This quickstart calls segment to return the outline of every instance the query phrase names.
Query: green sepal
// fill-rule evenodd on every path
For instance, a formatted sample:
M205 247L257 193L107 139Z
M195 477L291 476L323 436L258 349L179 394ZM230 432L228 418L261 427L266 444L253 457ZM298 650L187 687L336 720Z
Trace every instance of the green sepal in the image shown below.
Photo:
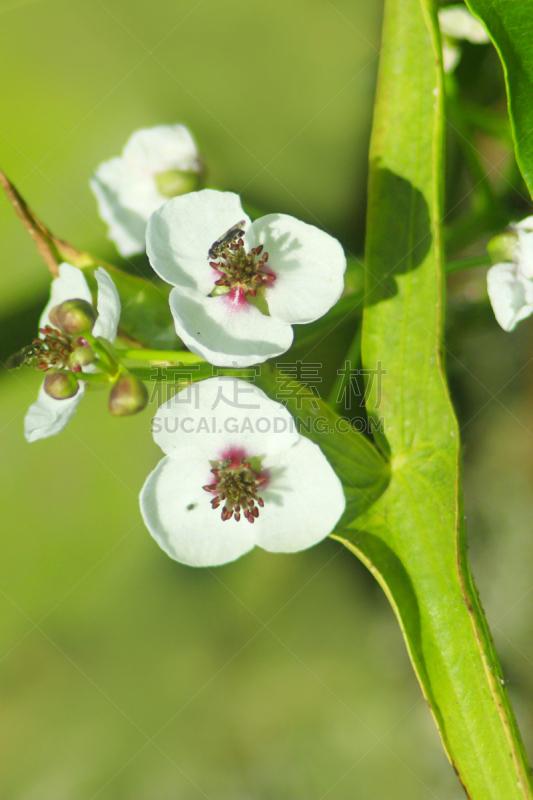
M256 475L260 474L262 467L262 456L255 456L247 460L250 464L250 468Z

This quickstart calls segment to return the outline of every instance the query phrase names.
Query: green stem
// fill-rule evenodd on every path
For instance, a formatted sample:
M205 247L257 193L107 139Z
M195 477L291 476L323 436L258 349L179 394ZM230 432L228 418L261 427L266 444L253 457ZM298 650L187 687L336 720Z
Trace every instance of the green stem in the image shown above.
M158 362L164 362L188 364L200 364L205 363L203 358L189 351L165 351L141 349L131 349L127 350L117 350L117 354L124 359L138 360Z
M111 376L116 376L120 368L120 364L115 359L106 345L105 340L95 337L91 334L85 334L84 337L91 346L98 358L96 365ZM112 349L111 345L108 346Z
M76 376L79 380L90 383L112 383L113 377L108 373L77 373Z
M509 216L502 210L487 206L481 210L473 209L463 215L451 225L444 229L446 249L450 254L463 250L485 234L490 233L494 234L505 228L509 223Z
M457 133L460 145L463 151L473 183L473 201L479 207L484 208L488 207L497 208L500 204L490 183L478 150L472 142L473 129L475 126L471 124L470 119L464 114L464 110L455 97L448 97L448 109L451 127Z
M450 261L445 263L445 270L447 274L453 273L464 270L481 266L487 266L492 264L488 254L484 254L467 258Z
M190 380L190 382L194 382L212 377L216 374L239 377L246 380L246 369L225 369L214 367L205 361L199 364L193 364L178 366L166 366L158 364L154 364L148 367L128 367L128 373L134 375L143 381L152 382L175 382L177 378Z

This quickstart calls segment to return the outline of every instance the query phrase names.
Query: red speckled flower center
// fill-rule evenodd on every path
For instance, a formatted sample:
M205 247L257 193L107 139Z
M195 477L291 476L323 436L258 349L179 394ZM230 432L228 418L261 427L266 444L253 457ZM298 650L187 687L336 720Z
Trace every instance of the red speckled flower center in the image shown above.
M224 503L221 514L223 522L234 516L235 520L239 521L242 513L247 520L252 524L259 514L259 507L264 507L264 500L256 494L267 478L260 475L260 466L259 471L253 470L251 464L255 459L229 457L223 460L214 462L211 471L216 477L216 482L212 484L203 486L204 490L215 495L211 501L212 508L217 509L223 501Z
M243 238L233 241L226 245L218 257L218 261L210 261L210 266L222 274L215 282L215 287L226 288L228 292L237 289L239 292L253 297L261 287L267 286L275 280L276 276L266 266L268 259L268 252L263 252L263 244L253 248L247 253L244 247Z

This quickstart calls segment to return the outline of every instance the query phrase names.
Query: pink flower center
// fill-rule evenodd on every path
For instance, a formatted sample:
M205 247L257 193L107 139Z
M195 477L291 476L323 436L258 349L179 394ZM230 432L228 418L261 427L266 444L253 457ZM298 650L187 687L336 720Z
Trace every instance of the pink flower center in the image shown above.
M246 458L240 453L235 453L220 461L213 462L212 474L217 478L215 483L203 486L204 490L215 495L211 501L212 508L217 509L224 502L221 514L223 522L233 517L239 522L242 514L252 524L259 515L259 507L264 507L264 500L256 494L261 490L267 480L267 475L261 473L260 459Z

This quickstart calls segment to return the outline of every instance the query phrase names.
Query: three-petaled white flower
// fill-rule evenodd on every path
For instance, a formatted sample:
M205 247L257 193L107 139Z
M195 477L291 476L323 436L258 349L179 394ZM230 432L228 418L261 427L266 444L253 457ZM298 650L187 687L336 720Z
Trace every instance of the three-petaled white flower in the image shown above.
M490 38L482 22L477 18L463 5L454 5L445 7L439 10L439 20L441 32L443 36L443 59L445 72L452 72L460 61L461 51L457 44L458 40L463 39L475 44L485 44L489 42Z
M153 421L153 436L166 455L147 479L140 496L142 514L150 533L171 558L192 566L214 566L234 560L257 545L271 552L294 552L315 545L332 531L345 509L345 499L340 481L317 445L300 435L294 428L294 420L284 406L272 401L257 387L236 379L218 377L199 382L181 391L159 409Z
M172 199L150 217L147 232L147 252L152 266L159 276L175 287L170 293L170 306L177 334L191 351L218 366L247 366L260 363L289 349L293 339L292 325L312 322L322 316L335 304L342 294L346 259L340 243L322 230L284 214L270 214L250 222L236 194L205 189Z
M533 313L533 215L511 226L512 232L505 236L506 242L506 260L492 266L487 275L488 294L497 320L503 329L507 331L513 330L517 323Z
M190 132L183 124L157 126L153 128L136 131L126 143L121 157L116 157L99 165L89 184L97 198L99 214L109 227L108 235L122 255L126 257L144 251L146 227L149 216L171 197L197 189L203 172L200 156Z
M84 392L84 384L81 380L77 393L72 397L64 399L56 399L45 392L44 383L40 390L37 401L28 408L24 423L26 441L30 442L57 434L65 427L74 414ZM82 271L67 263L62 263L59 268L59 277L52 281L50 299L44 310L39 323L40 330L49 326L52 333L48 334L52 339L59 334L50 319L50 310L68 300L80 299L92 304L91 294ZM92 330L93 337L102 337L113 343L116 337L121 308L120 300L113 282L106 271L101 267L94 273L98 286L97 308L98 316Z

